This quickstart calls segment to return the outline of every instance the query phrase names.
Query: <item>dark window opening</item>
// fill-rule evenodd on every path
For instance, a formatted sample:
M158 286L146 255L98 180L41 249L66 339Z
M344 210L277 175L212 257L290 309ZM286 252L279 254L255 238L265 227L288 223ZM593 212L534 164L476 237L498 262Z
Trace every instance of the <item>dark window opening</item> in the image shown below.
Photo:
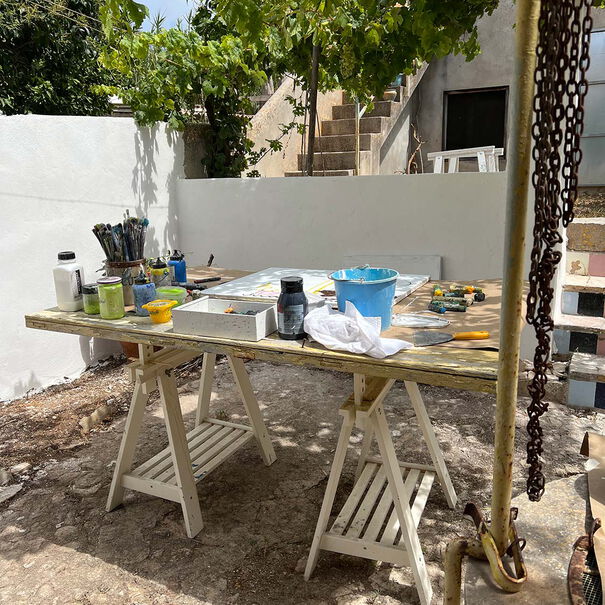
M471 148L491 145L504 148L505 144L506 121L507 87L477 90L445 92L445 108L444 131L445 150L451 150Z

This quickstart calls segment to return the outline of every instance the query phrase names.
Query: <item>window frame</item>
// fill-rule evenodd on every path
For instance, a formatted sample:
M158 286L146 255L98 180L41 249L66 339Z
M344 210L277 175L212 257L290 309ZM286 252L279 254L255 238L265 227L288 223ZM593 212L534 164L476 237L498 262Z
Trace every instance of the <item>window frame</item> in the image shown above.
M508 119L509 97L509 85L496 86L451 90L443 90L443 97L442 135L442 148L445 149L447 139L448 107L449 109L448 95L472 94L476 93L496 91L504 91L504 116L503 143L502 147L504 151L502 158L506 159L507 153L508 131Z

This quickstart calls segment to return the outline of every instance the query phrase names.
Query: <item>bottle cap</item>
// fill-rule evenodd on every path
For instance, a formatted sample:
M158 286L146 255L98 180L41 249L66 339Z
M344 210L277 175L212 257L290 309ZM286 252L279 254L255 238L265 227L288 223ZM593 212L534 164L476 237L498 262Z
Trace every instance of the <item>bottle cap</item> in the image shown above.
M298 276L288 276L281 279L281 285L282 291L290 293L295 292L303 292L303 278Z
M97 280L97 284L100 285L115 285L119 283L121 284L123 280L119 277L115 276L105 276L107 277L102 277Z
M174 250L170 257L170 260L173 260L178 261L183 260L185 255L179 250Z
M135 284L143 285L149 283L148 279L147 278L143 272L141 271L137 277L135 279Z
M85 294L97 294L98 290L98 285L95 283L90 283L88 284L84 284L82 287L82 293Z
M166 263L164 262L158 257L152 264L152 268L159 269L166 268Z
M63 251L58 253L58 259L61 260L72 260L76 258L75 252L71 251Z

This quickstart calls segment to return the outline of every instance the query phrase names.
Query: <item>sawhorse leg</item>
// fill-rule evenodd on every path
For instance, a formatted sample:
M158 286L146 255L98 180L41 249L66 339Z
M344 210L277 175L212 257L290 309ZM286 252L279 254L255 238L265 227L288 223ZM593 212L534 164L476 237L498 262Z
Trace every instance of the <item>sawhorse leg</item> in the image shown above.
M305 580L309 579L317 563L321 544L321 540L326 530L346 455L348 445L354 423L355 416L353 411L349 410L341 411L343 418L342 425L324 497L310 551L308 557L304 574Z
M411 401L417 419L423 434L424 439L427 445L439 481L444 491L447 502L450 508L455 508L457 501L457 496L453 485L442 453L438 443L419 389L416 382L405 381L405 386Z
M305 570L305 578L309 579L316 565L319 553L323 549L411 566L421 603L425 605L431 602L432 591L419 538L416 530L436 473L448 495L448 503L455 502L455 492L447 490L449 476L416 384L406 384L433 460L435 467L399 463L384 412L383 402L395 381L377 378L364 379L357 375L354 380L354 393L341 408L340 412L344 418L329 479ZM327 529L336 490L341 474L352 429L354 422L364 430L361 455L356 474L356 484L331 529ZM380 459L369 456L373 436L377 439Z
M229 355L227 359L246 412L252 426L253 431L264 462L267 466L276 461L276 455L267 430L243 360ZM196 427L209 417L209 407L211 396L216 354L206 352L203 359L197 410L196 415Z
M196 415L195 425L198 426L209 417L209 409L211 397L214 372L216 360L216 354L212 353L204 353L203 357L197 408Z
M124 488L121 483L122 476L131 470L137 442L145 409L148 399L147 387L141 381L136 380L130 406L115 467L106 507L106 511L110 512L122 503L124 494ZM144 362L148 359L154 349L145 345L139 345L139 358Z
M171 370L158 374L158 383L163 409L176 481L176 485L180 492L180 502L183 513L187 534L191 539L202 529L203 525L201 512L197 490L193 474L191 458L189 452L175 378Z

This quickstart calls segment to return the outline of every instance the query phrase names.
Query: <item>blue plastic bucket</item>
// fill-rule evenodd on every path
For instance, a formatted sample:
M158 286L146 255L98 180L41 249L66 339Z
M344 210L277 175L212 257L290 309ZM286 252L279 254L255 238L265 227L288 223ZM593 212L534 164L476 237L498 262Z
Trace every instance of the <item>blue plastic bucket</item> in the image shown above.
M396 281L399 276L397 271L385 268L359 267L348 269L343 269L333 273L329 276L334 282L339 311L344 311L346 301L350 301L364 317L381 317L381 330L386 330L391 324L392 310L395 293Z

